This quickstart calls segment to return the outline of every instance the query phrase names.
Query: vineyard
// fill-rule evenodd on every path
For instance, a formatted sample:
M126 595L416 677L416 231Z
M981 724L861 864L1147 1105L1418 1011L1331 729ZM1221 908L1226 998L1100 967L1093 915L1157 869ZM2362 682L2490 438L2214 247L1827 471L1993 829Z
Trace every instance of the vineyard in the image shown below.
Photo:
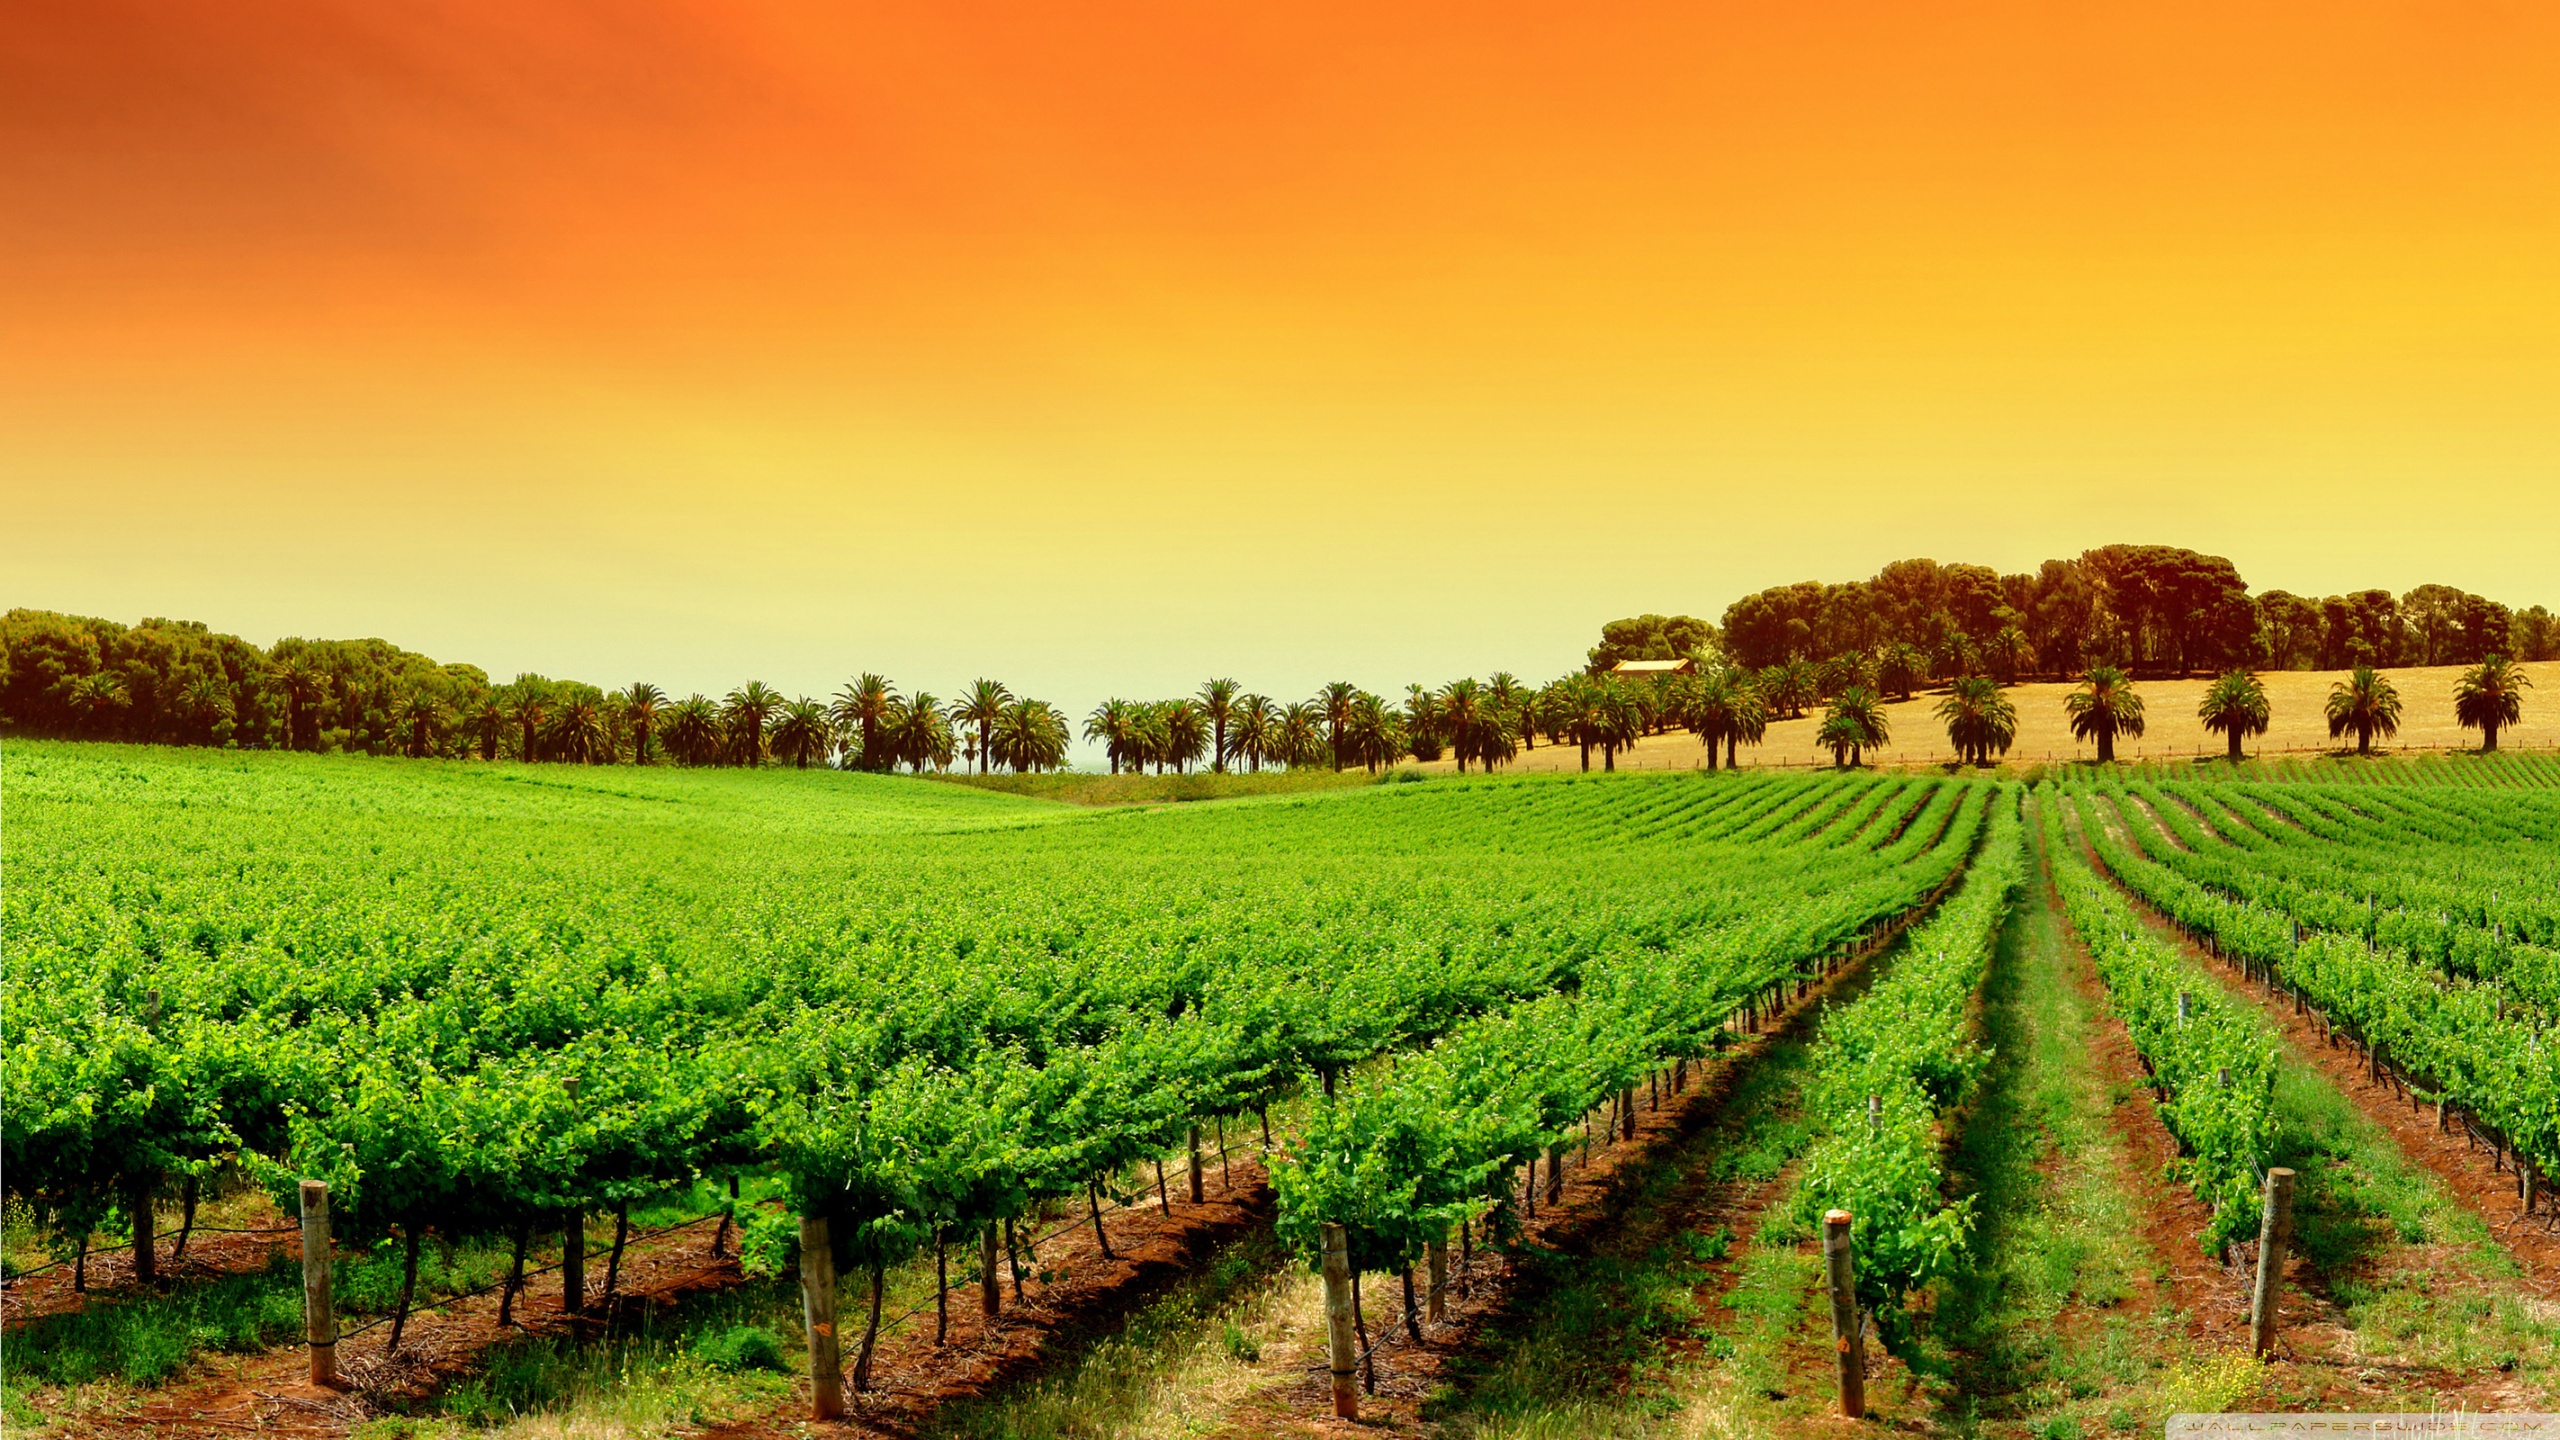
M2277 1383L2235 1334L2274 1176L2306 1176L2293 1286L2318 1315L2289 1354L2386 1343L2378 1306L2490 1304L2511 1383L2539 1385L2552 1336L2510 1293L2534 1253L2494 1240L2348 1099L2358 1075L2513 1179L2515 1215L2548 1226L2547 1166L2560 1165L2560 1080L2541 1041L2560 996L2560 795L2534 757L2407 766L2395 786L2081 767L2035 783L1915 774L1468 777L1318 790L1182 807L1101 809L890 776L513 767L12 742L6 758L6 1157L13 1283L120 1250L126 1284L168 1287L169 1215L245 1191L282 1232L325 1185L326 1241L349 1254L339 1309L394 1351L414 1310L473 1289L562 1309L672 1226L806 1291L806 1332L786 1335L806 1414L862 1416L893 1293L928 1308L1019 1303L1041 1233L1075 1229L1111 1258L1107 1212L1174 1205L1240 1154L1261 1168L1281 1273L1339 1277L1346 1302L1302 1370L1332 1391L1277 1388L1253 1415L1373 1412L1453 1433L1534 1433L1540 1405L1623 1405L1626 1423L1704 1406L1746 1433L1805 1422L1858 1380L1881 1419L2090 1426ZM1626 1343L1657 1359L1578 1372L1534 1405L1435 1356L1442 1313L1453 1256L1500 1255L1516 1313L1563 1313L1575 1279L1521 1266L1687 1223L1674 1199L1640 1222L1624 1197L1694 1172L1718 1205L1714 1244L1653 1240L1628 1255L1696 1292ZM2105 1376L2072 1378L2052 1354L1989 1373L2023 1217L2067 1211L2080 1175L2091 1206L2139 1200L2147 1220L2078 1250L2036 1323L2119 1335ZM236 1335L199 1333L188 1354L298 1342L300 1291ZM2470 1395L2474 1375L2405 1336L2398 1385ZM2086 1270L2113 1246L2148 1307L2142 1342ZM136 1365L104 1353L37 1367L59 1397ZM1451 1366L1435 1411L1378 1377L1394 1367ZM1993 1136L2043 1155L2036 1182L2003 1180ZM1827 1216L1852 1267L1818 1274ZM2425 1240L2427 1284L2396 1270ZM2400 1240L2342 1218L2390 1214Z

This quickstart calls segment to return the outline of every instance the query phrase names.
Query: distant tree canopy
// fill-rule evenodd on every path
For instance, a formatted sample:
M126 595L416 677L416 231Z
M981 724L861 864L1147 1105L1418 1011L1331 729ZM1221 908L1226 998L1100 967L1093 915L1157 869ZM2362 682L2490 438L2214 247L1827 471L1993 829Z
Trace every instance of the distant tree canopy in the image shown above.
M1601 643L1588 652L1586 673L1597 676L1608 672L1623 661L1679 659L1704 654L1712 656L1717 640L1716 626L1697 617L1649 614L1603 624Z
M2109 545L2066 560L2047 560L2035 573L1999 574L1985 567L1914 559L1893 562L1863 582L1800 582L1745 595L1726 608L1716 640L1724 658L1756 671L1802 663L1822 670L1846 659L1875 664L1886 688L1901 693L1907 681L1986 673L2008 680L2027 673L2078 674L2097 664L2153 675L2248 668L2348 669L2357 664L2396 665L2474 664L2495 652L2532 660L2560 658L2560 626L2543 606L2519 611L2445 585L2422 585L2399 597L2379 588L2316 600L2272 590L2254 597L2229 560L2167 545ZM1623 629L1632 639L1639 621L1613 621L1592 653L1595 667Z

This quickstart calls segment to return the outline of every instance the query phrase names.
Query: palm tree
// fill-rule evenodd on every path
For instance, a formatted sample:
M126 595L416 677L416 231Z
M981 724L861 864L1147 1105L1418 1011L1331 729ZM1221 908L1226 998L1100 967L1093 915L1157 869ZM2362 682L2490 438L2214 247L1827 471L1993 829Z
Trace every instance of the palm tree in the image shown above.
M1717 768L1720 748L1731 720L1731 708L1734 692L1730 678L1720 668L1697 676L1681 677L1670 689L1668 712L1674 723L1690 730L1705 748L1708 770Z
M510 725L510 719L505 706L495 694L485 696L473 711L468 722L469 731L479 747L481 758L485 761L495 761L503 739Z
M1803 661L1791 661L1767 667L1758 676L1757 687L1765 702L1774 711L1783 712L1786 718L1799 718L1817 698L1818 678L1814 667Z
M1239 697L1232 720L1231 755L1245 760L1251 773L1258 773L1265 759L1272 756L1280 717L1279 707L1268 697L1256 694Z
M813 760L823 764L835 745L834 726L823 704L805 695L781 707L771 726L770 737L775 758L805 770Z
M879 732L899 701L896 693L884 676L868 671L844 686L830 707L830 716L847 739L858 739L858 753L852 757L850 768L881 770L893 767L895 760L880 753Z
M2325 707L2330 737L2339 738L2352 729L2358 737L2358 754L2370 754L2372 739L2377 733L2387 739L2396 734L2402 706L2393 684L2368 664L2358 664L2346 681L2334 683Z
M1591 750L1598 743L1599 723L1596 713L1599 682L1579 674L1564 677L1547 687L1545 706L1548 722L1553 726L1555 743L1573 743L1579 748L1580 769L1586 773L1590 770Z
M951 724L975 726L977 734L977 763L980 774L987 773L992 762L990 750L993 727L1005 708L1014 698L1007 687L999 682L982 677L974 681L947 713Z
M908 764L912 772L921 775L928 764L939 770L948 768L955 754L955 736L948 716L936 697L921 691L904 703L883 737L896 761Z
M1446 685L1432 698L1441 731L1447 738L1454 755L1458 772L1465 773L1468 763L1478 755L1479 728L1487 728L1482 687L1472 678L1461 678Z
M1333 746L1338 769L1344 762L1359 764L1372 773L1399 760L1415 742L1404 720L1380 696L1356 690L1346 713L1340 740Z
M1863 749L1880 747L1890 742L1890 730L1879 697L1863 686L1853 686L1833 700L1817 735L1817 742L1833 748L1836 764L1841 763L1842 747L1846 747L1846 765L1852 767L1862 764Z
M113 714L130 706L130 696L126 686L114 675L101 671L75 677L67 688L66 701L83 722L84 731L93 735L104 734L111 724Z
M2120 734L2140 738L2145 728L2143 701L2124 672L2111 665L2092 666L2081 683L2063 702L2074 737L2096 742L2100 764L2113 762L2115 741Z
M1401 718L1407 744L1418 761L1430 761L1438 759L1446 738L1437 696L1417 684L1409 684Z
M668 750L687 767L716 762L723 744L719 713L715 703L697 692L672 708L663 728Z
M1130 757L1134 715L1131 702L1113 697L1104 701L1087 717L1083 733L1086 741L1103 743L1111 773L1117 775Z
M1875 684L1875 664L1866 656L1856 652L1846 652L1823 661L1816 670L1818 692L1823 695L1835 695L1850 688L1862 686L1873 688Z
M751 681L727 695L723 703L721 718L732 757L736 763L751 767L759 765L767 756L768 728L773 716L783 705L782 697L759 681Z
M1942 678L1953 679L1973 676L1979 668L1977 649L1970 637L1959 630L1950 628L1937 641L1932 657L1936 674Z
M280 665L275 673L275 682L287 701L288 743L291 748L316 748L318 725L309 712L326 698L329 688L329 676L298 656Z
M2521 690L2533 684L2504 654L2491 654L2458 678L2455 688L2455 717L2462 728L2477 728L2484 732L2483 754L2496 751L2499 729L2521 723Z
M1907 642L1896 642L1878 653L1875 672L1876 687L1881 691L1891 692L1901 701L1911 700L1914 690L1927 678L1928 658L1915 646Z
M1315 701L1327 725L1335 770L1344 769L1345 757L1342 753L1343 730L1354 698L1363 692L1346 680L1327 683Z
M609 753L610 747L601 706L579 694L561 705L552 723L550 752L556 759L569 763L595 763Z
M1990 677L1970 676L1955 680L1948 695L1936 708L1936 716L1945 723L1951 743L1957 751L1960 761L1988 767L1993 750L2003 754L2014 742L2016 731L2016 709Z
M2034 656L2033 647L2024 630L2014 623L2004 626L1989 643L1988 652L1990 667L1995 677L2003 684L2014 684L2022 673L2031 667Z
M540 758L538 742L539 730L549 711L548 699L534 688L524 688L518 692L513 705L512 716L521 733L520 761L531 764Z
M194 731L210 743L216 726L233 711L233 702L230 686L218 673L199 673L186 687L182 696L182 703Z
M1862 730L1853 718L1831 713L1816 730L1816 744L1828 748L1833 752L1836 768L1845 769L1852 766L1851 754L1862 741Z
M1227 754L1227 733L1240 687L1234 679L1214 678L1202 684L1197 696L1198 706L1213 730L1210 752L1213 770L1223 773Z
M1276 725L1269 758L1288 768L1295 769L1320 763L1336 750L1326 739L1327 718L1324 710L1316 702L1296 702L1283 709Z
M1070 737L1067 717L1045 702L1024 698L1009 704L990 733L996 758L1009 766L1015 773L1052 769L1063 764Z
M2209 732L2222 732L2228 739L2228 758L2234 765L2242 760L2243 736L2267 734L2270 723L2270 704L2263 685L2252 672L2234 668L2209 685L2200 702L2197 716Z
M632 728L634 764L649 764L652 737L660 711L667 701L660 688L645 682L635 682L618 695L623 716Z
M422 758L429 753L435 736L441 730L445 717L444 707L431 695L419 690L410 694L400 708L399 721L408 731L407 752L411 758Z
M1185 773L1189 764L1198 761L1208 750L1211 739L1208 716L1201 706L1188 699L1178 699L1158 705L1156 713L1161 723L1158 757L1159 768L1169 763L1177 773Z

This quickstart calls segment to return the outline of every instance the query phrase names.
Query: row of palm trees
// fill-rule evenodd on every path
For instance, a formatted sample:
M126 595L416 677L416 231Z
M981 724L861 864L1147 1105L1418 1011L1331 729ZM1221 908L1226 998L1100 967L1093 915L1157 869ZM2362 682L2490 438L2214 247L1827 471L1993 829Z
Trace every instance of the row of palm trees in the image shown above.
M1892 740L1880 682L1916 683L1877 664L1849 673L1816 675L1803 665L1718 669L1649 683L1573 674L1535 688L1506 673L1409 688L1400 705L1347 682L1332 682L1309 700L1283 703L1220 677L1178 700L1105 700L1084 720L1083 738L1102 747L1111 771L1355 767L1374 771L1409 758L1493 769L1539 743L1579 746L1584 771L1597 751L1606 770L1644 735L1685 728L1705 747L1708 769L1737 764L1739 746L1762 744L1772 721L1801 715L1830 695L1813 738L1845 768ZM1064 713L983 677L950 702L923 691L902 696L883 675L863 673L824 703L749 682L716 701L699 693L677 702L646 682L609 695L491 692L461 722L482 757L494 760L509 739L523 758L610 764L624 735L637 763L663 756L683 765L833 765L862 770L1050 770L1066 765L1072 736ZM1933 710L1962 763L1987 767L2014 744L2017 708L1990 675L1957 675ZM2120 668L2094 666L2063 702L2071 732L2111 763L2119 737L2140 738L2148 725L2143 698ZM2456 681L2455 716L2494 752L2499 730L2519 723L2528 678L2505 656L2490 656ZM2354 734L2360 754L2397 733L2403 706L2389 678L2364 665L2333 687L2325 708L2332 738ZM2206 688L2197 718L2241 759L2243 738L2267 733L2272 715L2264 687L2252 671L2231 670ZM427 754L449 720L433 698L418 694L398 714L412 753Z
M2113 762L2117 736L2141 737L2146 724L2142 699L2120 669L2097 666L2064 701L2074 737L2095 742L2100 763ZM2370 754L2375 740L2397 735L2404 706L2392 681L2369 665L2359 665L2343 680L2334 683L2323 707L2331 739L2355 735L2358 754ZM2499 731L2522 721L2522 691L2533 683L2508 657L2493 654L2464 672L2455 682L2454 711L2458 726L2483 732L2483 752L2495 752ZM2197 714L2206 730L2225 736L2230 761L2243 759L2243 738L2268 733L2272 719L2270 701L2258 676L2247 670L2232 670L2213 680L2201 698ZM2009 739L2004 734L1997 746L2004 751Z
M1581 745L1585 770L1595 748L1613 769L1615 753L1651 732L1679 721L1661 690L1575 674L1534 689L1506 672L1482 679L1462 677L1436 689L1414 684L1399 704L1347 682L1332 682L1307 701L1287 702L1244 690L1232 679L1212 679L1191 696L1154 701L1113 698L1101 703L1085 720L1084 738L1101 746L1112 773L1147 769L1183 773L1196 764L1257 773L1266 767L1382 768L1403 761L1454 758L1461 773L1475 765L1490 771L1540 740Z
M956 701L946 702L925 691L902 696L884 677L868 672L848 683L831 701L785 697L759 681L748 682L717 701L698 693L677 702L645 681L606 696L492 692L463 717L464 731L484 759L494 759L509 739L522 759L607 764L617 758L616 731L628 736L632 761L646 765L663 757L686 766L786 764L801 768L832 765L872 771L946 769L960 761L1022 773L1065 766L1071 739L1066 717L1048 702L1014 696L1001 682L979 679ZM446 718L431 697L417 696L401 712L414 754L426 754Z
M1754 673L1732 668L1673 680L1665 690L1665 713L1699 737L1713 769L1719 744L1730 766L1738 743L1759 744L1773 713L1801 706L1800 678L1785 666ZM2018 730L2016 708L1989 675L1957 675L1934 710L1961 762L1986 767L2013 745ZM2147 724L2143 699L2124 671L2097 665L2063 701L2074 738L2094 743L2100 763L2113 763L2117 737L2142 737ZM2532 682L2505 656L2491 655L2456 679L2454 706L2457 724L2483 733L2483 751L2495 752L2499 730L2521 722L2522 693ZM2355 735L2359 754L2370 754L2375 740L2397 734L2403 705L2390 680L2370 666L2360 666L2332 688L2324 708L2331 738ZM1860 764L1864 752L1891 742L1879 693L1856 674L1833 695L1814 737L1842 768ZM2225 736L2231 761L2241 760L2243 738L2268 733L2272 711L2263 685L2253 672L2233 669L2209 684L2196 712L2205 729Z

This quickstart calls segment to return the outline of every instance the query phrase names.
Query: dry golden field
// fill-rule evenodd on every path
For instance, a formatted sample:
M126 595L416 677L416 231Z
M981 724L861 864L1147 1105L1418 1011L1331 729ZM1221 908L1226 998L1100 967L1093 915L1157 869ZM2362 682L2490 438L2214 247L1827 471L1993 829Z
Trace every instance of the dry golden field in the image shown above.
M2323 706L2331 688L2346 672L2269 671L2261 673L2270 697L2271 731L2246 742L2247 754L2312 753L2340 748L2328 736ZM2195 715L2207 678L2141 682L2148 724L2144 738L2119 740L2119 759L2158 759L2222 753L2225 741L2205 730ZM2401 730L2388 745L2392 750L2463 749L2479 745L2479 732L2458 729L2452 716L2452 689L2462 666L2387 670L2404 704ZM2018 711L2018 739L2006 758L2013 765L2095 758L2094 747L2072 738L2062 704L2070 683L2021 684L2004 691ZM1870 765L1924 764L1953 758L1943 728L1932 714L1940 695L1925 692L1911 701L1886 706L1894 743L1865 757ZM2524 723L2501 733L2501 749L2560 747L2560 661L2520 665L2535 684L2525 697ZM1819 713L1773 724L1762 746L1741 748L1741 765L1829 765L1831 755L1813 744ZM1681 731L1647 738L1617 762L1622 769L1696 768L1703 764L1703 750L1691 734ZM1520 755L1511 768L1545 770L1578 768L1577 748L1541 745ZM1455 768L1445 759L1422 768L1438 771Z

